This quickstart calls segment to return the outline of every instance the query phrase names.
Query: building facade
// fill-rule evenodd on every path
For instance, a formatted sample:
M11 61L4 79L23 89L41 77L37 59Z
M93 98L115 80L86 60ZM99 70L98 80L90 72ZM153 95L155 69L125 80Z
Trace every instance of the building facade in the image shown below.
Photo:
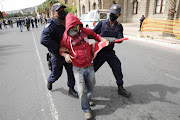
M174 19L179 19L180 17L180 0L77 0L77 16L79 17L85 13L87 13L92 10L97 9L110 9L111 5L113 4L117 4L121 5L121 17L119 17L117 21L126 23L127 22L131 22L138 23L142 15L145 15L145 17L154 18L168 19L169 14L171 14Z

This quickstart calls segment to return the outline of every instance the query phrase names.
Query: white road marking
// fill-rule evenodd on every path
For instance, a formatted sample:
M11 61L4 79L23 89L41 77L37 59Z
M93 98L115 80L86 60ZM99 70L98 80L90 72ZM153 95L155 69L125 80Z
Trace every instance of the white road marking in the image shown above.
M168 74L164 74L167 76L180 81L180 79Z
M58 115L58 111L55 107L52 97L51 93L47 90L46 89L47 97L49 102L49 106L53 120L58 120L59 119ZM43 79L46 84L47 84L47 80L44 70L41 59L38 48L36 42L33 31L32 34L35 46L37 54L40 64L42 72Z

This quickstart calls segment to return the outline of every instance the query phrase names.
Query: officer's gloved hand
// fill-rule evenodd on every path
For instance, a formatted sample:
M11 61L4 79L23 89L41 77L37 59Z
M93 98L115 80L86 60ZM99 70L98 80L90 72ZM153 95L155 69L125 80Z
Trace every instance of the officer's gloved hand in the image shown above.
M116 38L110 37L106 37L104 38L108 40L110 44L115 43L113 42L117 39Z

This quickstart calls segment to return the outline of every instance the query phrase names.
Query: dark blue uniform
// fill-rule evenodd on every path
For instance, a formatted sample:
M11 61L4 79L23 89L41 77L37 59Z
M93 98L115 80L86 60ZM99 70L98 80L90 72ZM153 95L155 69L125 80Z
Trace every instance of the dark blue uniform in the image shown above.
M52 55L51 60L52 66L52 70L50 76L48 78L48 83L52 83L56 81L61 75L63 70L63 66L64 66L67 72L68 79L68 83L67 83L70 88L74 88L75 82L75 81L72 69L72 64L65 61L64 57L62 57L59 53L60 46L60 42L62 38L63 34L65 30L65 27L56 19L52 19L54 20L49 20L42 33L41 38L41 44L42 44L49 49L48 50Z
M98 53L93 62L95 73L107 60L107 62L111 68L114 75L115 76L117 85L123 85L123 76L121 68L121 63L117 56L115 55L115 51L113 50L114 46L114 44L112 44L104 48ZM92 30L101 36L104 37L113 37L119 39L124 37L123 34L123 28L121 24L116 21L114 25L111 28L110 25L108 18L107 20L104 20L98 23L96 27Z

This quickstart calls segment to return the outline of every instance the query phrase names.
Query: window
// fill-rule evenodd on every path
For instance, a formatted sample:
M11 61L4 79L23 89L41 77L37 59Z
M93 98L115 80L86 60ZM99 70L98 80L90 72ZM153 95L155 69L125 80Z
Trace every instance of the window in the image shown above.
M160 14L164 12L165 4L165 0L156 0L156 8L155 13Z
M67 4L68 0L65 0L65 4Z
M133 2L133 14L137 14L138 6L138 1L136 0Z
M89 19L93 19L95 14L94 10L93 12L90 12L89 15Z
M100 19L107 19L107 13L100 13Z

